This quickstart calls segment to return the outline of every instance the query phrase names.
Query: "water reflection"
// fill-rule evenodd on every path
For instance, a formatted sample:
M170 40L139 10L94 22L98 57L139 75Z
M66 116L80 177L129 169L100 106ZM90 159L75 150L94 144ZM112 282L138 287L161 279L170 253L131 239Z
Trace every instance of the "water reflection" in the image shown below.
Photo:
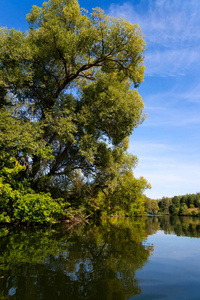
M163 230L165 234L176 234L177 236L196 237L200 237L200 219L196 217L192 217L186 216L182 217L176 216L155 216L146 219L146 231L147 235L155 233L159 230Z
M70 231L64 226L56 226L52 229L36 228L22 229L0 228L0 299L49 299L114 299L118 300L128 299L141 293L140 283L135 274L137 270L142 269L145 264L153 252L153 246L146 242L148 235L152 235L159 230L163 230L168 234L173 233L179 235L200 237L200 225L198 219L186 217L158 217L127 219L114 219L97 226L93 224L88 226L76 227Z
M145 230L145 220L139 219L135 220L122 220L114 222L107 222L100 226L94 226L79 227L72 232L68 232L66 227L55 227L54 230L50 229L14 229L14 230L2 228L0 231L1 235L0 269L1 273L0 283L1 299L115 299L126 299L137 294L141 293L138 280L135 277L135 272L142 267L147 261L153 249L151 245L145 245L141 242L147 236Z

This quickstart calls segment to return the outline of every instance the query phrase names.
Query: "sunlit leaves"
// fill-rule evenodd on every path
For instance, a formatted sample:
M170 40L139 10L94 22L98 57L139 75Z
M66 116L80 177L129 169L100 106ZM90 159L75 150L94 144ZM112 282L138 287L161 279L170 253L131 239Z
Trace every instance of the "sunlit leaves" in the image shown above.
M92 200L99 190L104 193L106 189L112 192L119 186L119 178L136 165L136 158L127 153L128 145L127 141L131 133L143 120L143 102L136 88L143 81L144 73L144 59L145 42L139 26L124 20L108 16L100 9L94 9L91 15L80 8L77 0L51 0L43 3L42 7L34 6L27 16L30 30L25 33L12 29L1 29L0 38L0 90L1 94L0 137L0 164L9 164L9 159L14 157L24 169L18 173L14 184L10 182L12 189L16 188L17 179L20 183L28 180L33 190L51 192L57 194L56 190L72 198L73 178L78 172L83 176L83 182L88 186L87 190Z

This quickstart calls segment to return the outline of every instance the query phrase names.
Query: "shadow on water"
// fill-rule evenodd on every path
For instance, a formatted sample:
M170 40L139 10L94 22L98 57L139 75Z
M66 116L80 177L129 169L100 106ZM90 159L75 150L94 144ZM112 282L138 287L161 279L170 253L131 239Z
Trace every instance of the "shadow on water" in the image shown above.
M199 220L186 217L181 218L165 216L166 217L152 217L129 219L113 219L108 222L106 221L99 226L93 224L85 226L79 226L69 231L65 225L54 226L54 229L46 228L0 228L0 299L27 299L31 300L46 299L106 299L113 299L118 300L128 299L141 293L140 283L135 274L137 270L142 269L145 264L153 252L153 245L149 245L146 241L148 236L153 234L160 230L164 230L166 234L174 233L179 235L200 237L200 229Z

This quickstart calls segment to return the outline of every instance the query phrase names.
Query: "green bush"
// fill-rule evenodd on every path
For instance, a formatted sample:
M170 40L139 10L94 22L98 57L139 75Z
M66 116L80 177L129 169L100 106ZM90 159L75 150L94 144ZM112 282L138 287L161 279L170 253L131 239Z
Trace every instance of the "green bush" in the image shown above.
M17 187L15 183L15 178L21 169L20 164L16 161L11 168L5 167L1 169L0 176L0 222L22 222L49 223L53 223L57 221L63 213L64 204L63 199L53 199L49 193L36 193L31 189L27 180L22 181Z
M188 208L186 204L184 203L180 205L179 215L188 215Z
M60 217L63 213L63 205L62 200L56 200L52 199L51 194L40 193L38 194L27 194L23 195L17 199L13 206L14 211L13 212L13 219L17 221L28 222L53 223L60 218Z
M50 194L40 193L34 193L34 191L31 193L20 192L19 190L13 190L8 183L2 183L2 179L1 177L0 192L0 222L22 222L49 223L53 223L57 221L63 213L63 209L64 205L63 200L61 199L54 200Z

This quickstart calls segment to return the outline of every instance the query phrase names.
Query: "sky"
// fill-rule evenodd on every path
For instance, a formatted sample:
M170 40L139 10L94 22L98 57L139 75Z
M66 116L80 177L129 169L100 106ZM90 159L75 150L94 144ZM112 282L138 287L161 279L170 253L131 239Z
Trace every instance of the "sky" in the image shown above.
M139 161L134 173L137 178L143 176L151 184L152 188L144 193L149 197L153 199L200 192L200 13L200 0L194 0L119 0L100 0L92 1L80 0L79 4L91 13L92 7L101 7L109 16L122 17L134 24L138 24L145 36L146 45L145 58L145 64L146 68L144 81L138 89L144 102L145 108L144 113L148 114L146 120L131 134L129 152L137 156ZM28 30L28 26L25 17L33 5L42 6L43 0L0 0L0 26L14 27L15 29Z

